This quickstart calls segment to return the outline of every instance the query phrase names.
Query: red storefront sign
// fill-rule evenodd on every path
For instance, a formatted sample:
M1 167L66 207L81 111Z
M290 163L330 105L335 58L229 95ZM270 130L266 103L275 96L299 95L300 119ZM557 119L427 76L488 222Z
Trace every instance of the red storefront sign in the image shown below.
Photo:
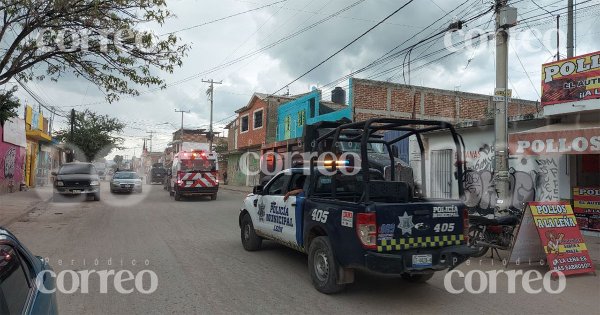
M577 187L573 188L574 210L578 224L582 230L600 231L600 187Z
M600 97L600 52L589 54L545 64L542 67L542 91L541 102L542 106L581 101L591 99L595 99Z
M509 134L509 149L511 155L537 155L560 154L600 154L600 127L591 127L587 128L579 126L559 125L551 125L544 127L524 132Z
M529 207L534 219L535 224L551 270L555 270L560 271L566 275L594 272L594 267L590 257L584 240L578 227L576 219L570 204L563 202L530 202Z

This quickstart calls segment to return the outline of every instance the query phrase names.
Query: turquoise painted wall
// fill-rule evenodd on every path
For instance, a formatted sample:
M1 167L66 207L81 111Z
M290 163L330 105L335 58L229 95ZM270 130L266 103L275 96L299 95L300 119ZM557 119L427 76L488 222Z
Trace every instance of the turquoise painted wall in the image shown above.
M278 118L277 141L282 141L302 137L304 124L312 124L323 121L336 121L345 118L352 119L352 112L351 107L325 114L319 116L321 95L320 91L316 90L297 99L281 105L278 109ZM311 112L311 103L314 103L314 110Z

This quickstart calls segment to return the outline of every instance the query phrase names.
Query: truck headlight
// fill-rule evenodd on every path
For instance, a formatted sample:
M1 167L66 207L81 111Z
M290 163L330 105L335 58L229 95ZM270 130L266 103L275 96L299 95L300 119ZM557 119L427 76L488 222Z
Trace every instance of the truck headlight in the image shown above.
M93 186L98 186L100 185L99 181L95 180L91 181L90 185Z
M62 181L57 181L56 184L56 186L64 186L64 182Z
M118 186L121 184L118 182L113 182L112 185L114 186Z

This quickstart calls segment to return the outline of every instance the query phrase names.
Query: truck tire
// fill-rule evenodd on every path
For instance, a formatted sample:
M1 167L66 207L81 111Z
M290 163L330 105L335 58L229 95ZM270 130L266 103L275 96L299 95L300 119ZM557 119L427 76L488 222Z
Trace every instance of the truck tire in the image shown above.
M96 201L100 201L101 197L100 199L100 193L98 192L99 193L95 193L93 196L93 200Z
M471 226L469 229L469 243L468 245L473 248L477 249L477 252L470 257L475 257L475 258L484 256L490 248L487 246L479 246L475 245L475 242L479 240L483 240L487 239L485 234L481 229L476 226Z
M213 200L213 201L217 199L217 194L216 193L212 195L211 196L211 200Z
M242 244L245 250L250 251L256 251L260 249L262 244L262 239L256 234L250 217L247 213L242 219L241 226L241 238Z
M314 287L320 292L326 294L331 294L339 292L345 288L345 284L338 284L338 272L340 271L340 267L334 257L330 242L328 238L329 237L321 236L315 238L310 244L308 260L308 267L310 276Z
M180 201L181 199L181 195L176 189L174 192L174 200L176 201Z
M434 273L432 272L433 273L421 274L409 274L405 273L401 275L402 279L412 283L422 283L426 282L433 277Z

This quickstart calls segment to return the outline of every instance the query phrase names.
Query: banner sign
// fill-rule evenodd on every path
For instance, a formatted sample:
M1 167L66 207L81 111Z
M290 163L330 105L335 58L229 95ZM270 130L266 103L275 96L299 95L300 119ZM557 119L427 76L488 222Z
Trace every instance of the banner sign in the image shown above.
M577 187L573 188L574 210L578 224L582 230L600 231L600 187Z
M548 264L552 270L560 271L566 275L594 272L595 270L584 240L578 227L577 222L570 204L567 202L530 202L529 207L533 216L543 248L546 254Z
M526 132L509 134L509 150L511 155L538 155L561 154L600 154L600 127L596 128L587 128L568 130L563 130L540 132L534 132L528 133Z
M541 102L542 106L573 102L592 99L600 98L600 52L593 53L542 65L542 91Z
M16 117L12 117L14 118L9 119L4 123L3 132L3 137L2 141L15 145L22 147L26 147L25 121Z

